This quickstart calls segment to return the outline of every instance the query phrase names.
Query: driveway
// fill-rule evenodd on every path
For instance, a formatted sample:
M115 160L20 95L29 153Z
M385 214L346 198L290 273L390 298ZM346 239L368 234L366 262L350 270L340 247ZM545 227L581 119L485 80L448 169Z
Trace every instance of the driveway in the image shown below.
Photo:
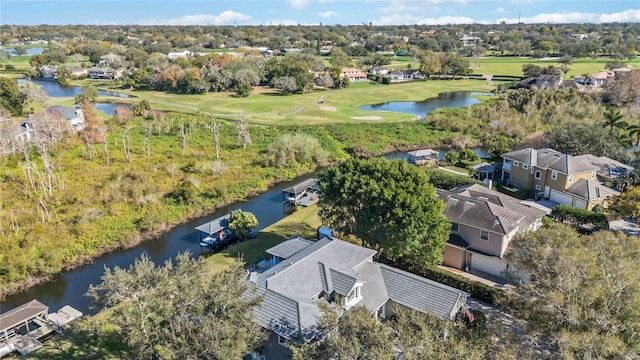
M621 231L626 234L632 236L640 236L640 224L624 219L616 220L609 222L609 229L612 231Z

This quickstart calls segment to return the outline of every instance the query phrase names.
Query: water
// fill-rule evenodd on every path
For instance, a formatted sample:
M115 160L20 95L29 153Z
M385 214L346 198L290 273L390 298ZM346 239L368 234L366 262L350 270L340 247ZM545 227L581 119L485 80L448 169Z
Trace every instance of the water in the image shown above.
M43 54L44 50L44 48L26 48L26 54L24 55L36 55ZM13 56L17 56L17 52L16 52L15 48L4 48L0 49L6 51Z
M82 93L82 88L78 86L63 86L56 81L50 80L33 79L29 80L25 79L17 79L18 84L23 84L29 82L42 87L45 91L50 97L74 97ZM98 90L98 96L116 97L127 98L131 98L132 96L128 94L115 92L111 91L102 90Z
M199 234L194 227L237 209L251 212L255 214L260 223L259 230L284 218L287 214L282 202L282 190L316 175L308 174L286 183L282 183L272 187L267 192L243 202L238 202L218 210L214 213L177 226L167 233L157 238L142 243L134 248L113 252L94 260L94 262L72 270L62 272L54 277L51 281L32 287L23 292L7 297L0 305L0 311L5 312L31 300L36 299L49 306L51 311L56 311L64 305L70 305L86 314L95 314L94 310L89 309L90 299L85 296L90 284L98 284L104 272L104 268L118 266L126 268L145 252L157 264L161 264L166 260L174 257L180 252L190 250L195 256L205 251L199 245Z
M479 103L482 101L472 96L482 95L483 96L492 96L492 93L478 92L467 92L461 91L459 92L449 92L441 93L436 97L417 102L411 101L388 102L363 106L358 109L363 110L386 111L407 113L423 117L438 108L443 107L452 107L450 108L464 107Z
M115 109L119 107L123 107L130 108L132 104L120 103L95 103L95 109L101 111L107 115L114 115L115 113Z

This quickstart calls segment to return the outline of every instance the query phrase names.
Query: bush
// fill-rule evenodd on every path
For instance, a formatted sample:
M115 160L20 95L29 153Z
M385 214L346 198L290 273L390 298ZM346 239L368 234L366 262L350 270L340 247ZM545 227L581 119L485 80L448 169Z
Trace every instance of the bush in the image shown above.
M605 230L609 229L609 223L605 215L599 212L595 212L566 205L558 205L551 212L550 217L557 222L567 224L573 227L578 231L584 233L590 233L594 231Z
M11 64L6 64L5 67L6 70L15 70L15 66Z
M508 303L508 294L503 291L481 283L473 281L461 276L439 268L424 268L415 273L426 278L455 288L469 293L471 297L475 298L494 305L503 305Z
M429 178L430 183L437 188L446 190L450 190L456 187L464 185L478 184L482 183L477 180L461 175L459 175L436 169L431 169L429 170L425 170Z

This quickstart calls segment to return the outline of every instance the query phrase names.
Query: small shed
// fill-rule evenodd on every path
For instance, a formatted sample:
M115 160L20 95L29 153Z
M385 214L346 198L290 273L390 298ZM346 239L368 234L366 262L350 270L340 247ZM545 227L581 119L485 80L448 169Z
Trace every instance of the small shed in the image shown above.
M202 240L202 234L204 233L208 236L217 233L221 230L228 229L229 225L230 213L221 217L215 219L204 224L197 226L196 228L200 233L200 240Z
M407 162L417 165L424 165L431 161L438 161L440 157L440 153L438 151L431 149L423 149L419 150L408 152Z
M475 165L472 167L478 174L478 179L480 180L489 179L493 180L493 177L496 170L496 167L491 164L487 162L482 162L482 163Z

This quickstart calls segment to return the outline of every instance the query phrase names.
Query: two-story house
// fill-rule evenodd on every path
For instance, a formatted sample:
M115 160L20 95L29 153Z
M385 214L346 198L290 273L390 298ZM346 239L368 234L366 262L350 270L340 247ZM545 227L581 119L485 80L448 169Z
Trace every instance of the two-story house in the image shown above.
M474 270L496 276L503 277L506 270L515 270L503 259L510 243L515 235L531 230L537 230L542 224L542 218L546 212L540 209L522 204L519 200L477 184L473 184L448 191L437 189L437 195L446 205L444 213L451 223L451 230L450 237L445 246L444 259L443 265L469 271Z
M355 68L343 68L341 71L341 77L345 77L349 78L349 82L367 81L367 76L362 70Z
M604 207L608 206L610 197L620 193L600 184L597 180L597 173L600 168L582 158L564 154L552 149L537 149L527 148L502 154L503 161L502 168L502 181L517 188L531 190L539 197L543 197L559 204L564 204L590 210L596 205Z
M271 257L264 263L268 269L248 274L249 288L247 296L262 296L262 303L254 308L255 320L263 327L271 332L269 341L265 345L266 352L278 356L264 356L268 358L285 358L287 349L281 346L290 341L310 341L322 339L326 335L316 325L322 314L320 303L332 304L343 312L357 306L364 306L375 316L385 319L392 315L394 304L411 308L424 313L431 313L443 319L453 319L465 305L468 293L374 261L375 250L365 248L331 237L325 237L315 242L300 238L293 238L267 250Z

